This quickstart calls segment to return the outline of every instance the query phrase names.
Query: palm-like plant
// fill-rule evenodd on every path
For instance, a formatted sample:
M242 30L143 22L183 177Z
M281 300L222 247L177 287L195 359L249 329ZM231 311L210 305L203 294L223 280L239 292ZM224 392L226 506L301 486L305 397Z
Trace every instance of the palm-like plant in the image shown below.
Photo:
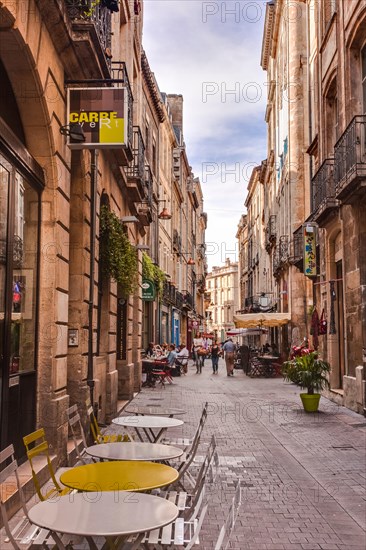
M324 361L318 357L318 352L314 351L302 356L297 356L283 364L282 371L285 380L292 382L298 385L303 389L307 389L307 394L312 395L329 386L327 375L331 370L328 362Z

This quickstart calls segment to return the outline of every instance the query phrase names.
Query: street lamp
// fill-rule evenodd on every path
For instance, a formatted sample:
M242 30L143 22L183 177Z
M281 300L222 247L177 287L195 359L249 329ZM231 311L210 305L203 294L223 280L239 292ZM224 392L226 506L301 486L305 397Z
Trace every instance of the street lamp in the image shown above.
M172 215L165 206L164 206L162 211L158 214L158 218L164 220L170 220L172 217ZM159 200L157 201L158 203L162 202L165 204L167 201L164 199Z
M195 265L195 261L188 252L183 252L182 251L178 252L179 257L180 256L183 256L186 262L186 264L191 266ZM186 257L188 257L188 260L186 260Z

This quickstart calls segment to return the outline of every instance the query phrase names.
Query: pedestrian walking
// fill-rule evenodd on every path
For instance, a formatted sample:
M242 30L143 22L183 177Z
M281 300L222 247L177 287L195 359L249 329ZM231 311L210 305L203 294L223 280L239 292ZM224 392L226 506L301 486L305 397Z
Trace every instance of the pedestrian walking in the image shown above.
M212 362L213 374L218 374L218 365L220 354L220 347L217 342L216 340L215 340L210 349L211 357Z
M223 346L223 350L225 353L225 360L227 372L227 376L232 376L235 374L233 373L234 367L234 356L236 349L236 347L231 338L229 338Z
M204 342L200 332L198 332L196 336L193 340L193 349L195 354L196 364L196 374L201 374L202 372L202 368L204 364L205 354L206 356L206 351L203 346Z

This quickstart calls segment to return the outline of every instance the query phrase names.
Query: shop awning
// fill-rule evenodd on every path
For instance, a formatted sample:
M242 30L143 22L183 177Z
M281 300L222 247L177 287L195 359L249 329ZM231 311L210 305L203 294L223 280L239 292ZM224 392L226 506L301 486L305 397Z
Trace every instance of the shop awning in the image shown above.
M254 328L237 328L228 330L226 333L227 336L251 336L264 334L268 332L268 330L264 328L260 328L256 327Z
M288 323L291 319L289 313L254 313L250 314L246 314L238 315L234 316L234 323L237 328L269 327L275 327L283 325Z

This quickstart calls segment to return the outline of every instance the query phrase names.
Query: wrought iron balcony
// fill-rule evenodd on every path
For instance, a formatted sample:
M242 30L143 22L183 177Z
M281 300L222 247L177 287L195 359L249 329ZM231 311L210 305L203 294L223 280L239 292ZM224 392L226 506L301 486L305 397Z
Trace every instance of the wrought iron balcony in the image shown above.
M127 70L126 63L122 61L113 61L111 64L111 73L112 79L120 80L121 82L118 86L125 86L127 93L127 118L128 122L127 135L127 142L125 150L127 159L129 161L133 160L133 99L132 92Z
M72 23L72 31L74 31L73 41L76 47L77 53L80 58L87 60L89 72L91 72L90 77L96 77L99 65L105 77L109 77L111 53L110 54L111 42L111 11L99 2L95 2L95 0L66 0L66 6L69 17Z
M141 132L139 127L135 126L133 128L133 160L130 166L126 167L127 181L127 186L132 200L136 202L145 200L145 148Z
M181 238L177 230L175 228L173 231L173 239L172 243L173 249L174 251L179 253L181 252L182 244Z
M284 235L280 237L279 242L279 255L281 264L285 264L289 259L289 237L286 235Z
M271 215L269 218L265 232L266 234L266 240L265 247L268 253L270 253L271 248L273 247L276 241L276 215Z
M303 230L301 225L294 233L292 243L291 252L289 260L291 264L295 265L302 273L303 271Z
M153 219L153 179L151 170L149 166L145 164L144 190L144 199L136 206L139 219L143 226L147 226L151 224Z
M192 310L194 305L194 302L192 294L191 295L188 291L187 293L183 294L183 302L182 307L186 307L188 309Z
M325 219L328 213L338 207L339 203L336 197L336 193L334 177L334 159L326 159L313 177L311 182L312 204L312 211L314 220L318 223Z
M272 257L272 267L273 275L276 279L280 275L281 269L280 253L279 246L274 249Z
M353 203L360 195L365 193L366 163L366 115L360 115L353 118L343 134L336 144L334 150L335 158L334 175L336 191L336 198L345 203Z
M184 301L184 297L182 293L178 291L176 292L175 305L177 308L178 309L182 309Z

